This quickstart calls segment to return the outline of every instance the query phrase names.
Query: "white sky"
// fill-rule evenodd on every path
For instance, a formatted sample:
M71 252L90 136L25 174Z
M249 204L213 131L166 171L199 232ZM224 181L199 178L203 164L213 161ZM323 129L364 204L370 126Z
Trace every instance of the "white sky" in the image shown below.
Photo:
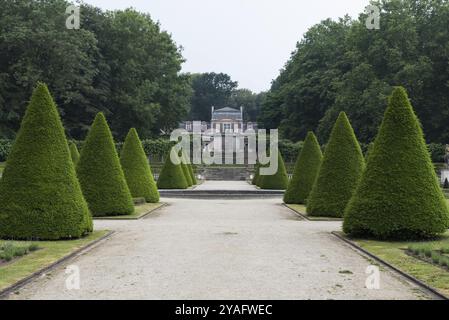
M187 60L183 67L184 72L221 72L228 73L234 81L238 81L241 88L248 88L256 92L269 89L272 80L276 77L294 49L296 44L309 27L329 17L334 19L348 14L355 18L368 4L369 0L84 0L88 3L106 9L123 9L131 6L139 11L149 13L153 19L160 22L163 29L171 33L177 44L184 47L183 55Z

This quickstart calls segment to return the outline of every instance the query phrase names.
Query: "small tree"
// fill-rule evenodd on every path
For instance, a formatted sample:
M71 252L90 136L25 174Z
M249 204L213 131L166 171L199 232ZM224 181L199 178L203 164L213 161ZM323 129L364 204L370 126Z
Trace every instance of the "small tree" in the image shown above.
M307 204L307 214L314 216L342 217L346 206L353 194L362 174L365 164L362 152L353 130L345 113L341 112L334 126L324 153L323 161L315 184L310 194Z
M45 84L39 83L34 91L6 165L0 184L0 238L19 239L54 240L80 237L92 231L92 219L78 181L76 175L65 134L56 106Z
M382 239L389 238L399 238L416 239L433 236L447 231L449 224L449 214L447 205L437 179L423 135L420 123L414 112L404 88L396 87L390 97L383 121L368 160L367 166L357 190L345 211L344 231L352 235L374 237Z
M281 190L285 190L288 185L288 176L286 171L284 161L279 151L278 154L278 169L274 175L262 175L261 172L258 181L260 189Z
M99 113L96 117L87 137L84 145L81 151L80 159L77 168L78 177L82 187L83 193L94 216L105 216L128 215L134 213L134 207L131 194L126 182L125 178L109 127L103 113Z
M69 147L71 155L72 160L75 166L76 166L79 161L80 155L77 148L76 144L72 141L69 142Z
M284 196L284 202L290 204L304 204L306 201L310 193L319 171L323 156L318 142L313 132L309 132L307 136L302 149L295 165L293 176L290 182L287 190Z
M159 193L153 177L152 171L138 135L136 129L132 128L129 132L122 147L120 160L131 195L135 198L145 198L146 201L150 203L155 203L159 202Z
M446 178L444 182L443 188L445 189L449 189L449 182L447 178Z
M181 163L181 159L179 159L179 163L175 164L171 161L170 155L174 153L174 157L179 157L176 151L173 147L167 156L166 155L166 160L162 169L160 173L159 178L157 182L158 189L187 189L189 185L188 185Z

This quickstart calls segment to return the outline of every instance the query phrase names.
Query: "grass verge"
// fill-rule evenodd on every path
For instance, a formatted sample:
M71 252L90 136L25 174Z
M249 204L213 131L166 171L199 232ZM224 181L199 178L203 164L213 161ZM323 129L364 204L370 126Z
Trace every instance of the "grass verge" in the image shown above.
M428 246L436 248L446 248L449 244L449 232L437 240L421 242L392 242L371 240L349 239L365 250L387 262L405 273L410 275L449 297L449 271L442 267L425 261L411 255L407 252L409 248L419 246Z
M318 217L310 216L307 214L306 207L305 205L293 204L285 204L285 206L286 206L300 215L306 219L312 221L342 221L344 220L340 218L324 217Z
M43 269L63 258L108 234L108 231L95 231L87 237L81 239L62 241L44 241L34 242L40 249L23 256L18 259L13 260L9 263L0 267L0 291L5 289ZM9 241L0 241L0 246L5 244ZM20 241L15 241L14 244L20 244Z
M135 206L135 210L133 214L129 215L118 216L102 217L94 217L95 220L137 220L149 214L165 205L165 203L161 202L159 203L148 203L141 205L139 205Z

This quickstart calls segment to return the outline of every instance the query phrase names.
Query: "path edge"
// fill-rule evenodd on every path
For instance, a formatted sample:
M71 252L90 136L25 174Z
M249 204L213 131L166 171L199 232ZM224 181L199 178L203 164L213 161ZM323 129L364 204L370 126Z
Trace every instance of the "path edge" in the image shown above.
M93 220L96 221L135 221L140 220L162 208L168 205L168 203L166 202L162 202L159 204L161 205L156 208L152 209L145 213L135 218L121 218L107 217L109 218L101 217L94 217Z
M101 242L106 240L116 233L116 231L109 231L108 233L69 254L63 257L47 266L40 269L29 276L20 280L12 285L0 291L0 300L3 300L10 295L19 289L32 282L45 273L49 271L53 270L69 260L77 256L83 252L88 251Z
M430 286L420 280L409 274L401 270L389 263L383 259L363 248L354 242L339 233L339 232L334 231L330 233L352 247L366 255L395 272L412 282L416 285L430 292L439 298L443 300L449 300L449 297Z

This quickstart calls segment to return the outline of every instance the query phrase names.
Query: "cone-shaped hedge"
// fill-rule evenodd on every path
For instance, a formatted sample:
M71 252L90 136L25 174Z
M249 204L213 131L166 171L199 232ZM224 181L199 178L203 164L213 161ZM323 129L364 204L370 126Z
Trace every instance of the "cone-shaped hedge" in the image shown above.
M45 84L39 83L34 91L11 152L8 159L0 185L0 238L15 239L57 240L59 239L78 238L92 231L92 220L78 181L61 121L55 104Z
M193 170L192 165L189 160L186 154L184 153L183 152L183 157L187 167L189 176L193 186L197 184L197 181Z
M290 182L284 197L284 202L288 204L304 204L306 201L311 191L318 174L321 164L323 155L322 154L320 146L313 132L309 132L307 136L302 149L295 165L293 176Z
M77 148L76 144L74 142L70 141L69 144L70 151L72 160L75 166L76 166L79 160L80 156L80 155Z
M81 152L80 159L76 169L83 193L94 216L107 216L128 215L134 212L133 200L125 179L116 150L114 143L113 138L103 113L99 113L96 117L87 137Z
M447 231L449 224L449 215L447 205L439 185L423 136L422 130L419 122L408 99L405 89L399 87L394 89L379 132L369 156L366 170L358 187L345 212L344 232L358 236L373 236L380 239L391 238L419 238L432 236Z
M331 133L330 138L326 147L321 167L318 176L307 201L307 213L312 216L343 217L345 209L354 192L361 177L365 166L364 157L353 130L345 113L341 112L338 118Z
M157 185L159 189L185 189L189 187L188 183L184 174L181 163L176 165L172 163L170 156L171 152L177 152L173 149L166 155L166 160L158 178Z
M256 186L258 185L259 176L260 172L260 164L258 162L255 164L254 171L254 175L251 183Z
M192 186L193 186L193 181L189 171L186 158L184 153L181 152L180 154L180 158L182 162L181 165L186 181L189 187Z
M152 171L136 129L132 128L129 132L122 147L120 160L125 177L132 196L135 198L145 198L146 201L150 203L155 203L159 202L159 193L153 177Z
M198 184L193 168L191 163L187 165L189 166L188 167L190 175L192 179L193 185L197 185Z
M258 185L261 189L280 190L285 190L288 185L288 177L283 159L280 152L278 152L278 169L275 175L260 175L258 179Z

